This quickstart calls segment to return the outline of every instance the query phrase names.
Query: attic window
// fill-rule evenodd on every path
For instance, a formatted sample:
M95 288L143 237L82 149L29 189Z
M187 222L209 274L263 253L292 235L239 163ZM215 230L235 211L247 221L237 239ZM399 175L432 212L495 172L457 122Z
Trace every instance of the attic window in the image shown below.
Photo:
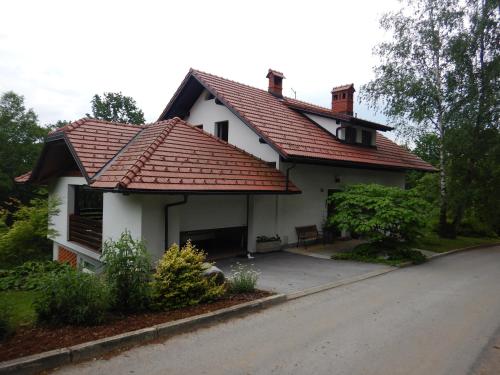
M222 140L226 141L227 143L228 139L228 121L223 121L221 122L216 122L215 125L215 136Z
M346 95L344 92L342 95L342 99L346 99Z
M371 146L372 144L372 134L371 132L366 130L362 130L362 144L367 146Z
M334 94L333 98L334 100L338 100L338 95L336 94Z
M356 129L351 127L346 127L345 130L345 142L348 143L352 144L356 143L357 133Z
M207 92L205 96L205 99L206 101L214 99L214 95L212 93L208 92Z

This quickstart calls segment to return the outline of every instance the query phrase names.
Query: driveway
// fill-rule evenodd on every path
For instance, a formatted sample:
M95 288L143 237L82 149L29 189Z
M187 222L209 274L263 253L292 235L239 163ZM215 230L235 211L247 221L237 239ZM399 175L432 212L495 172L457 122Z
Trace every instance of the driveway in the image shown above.
M257 254L254 259L249 259L240 257L225 259L216 262L216 266L223 270L226 275L231 275L231 267L234 267L238 262L242 264L251 266L260 273L259 279L257 287L264 290L270 290L275 292L288 294L324 284L334 282L375 271L389 268L389 266L356 262L342 261L336 261L328 259L320 259L308 256L300 255L281 251L267 254Z
M233 319L156 343L135 348L113 357L61 368L56 374L121 374L140 374L157 375L196 374L233 375L246 374L389 375L465 375L469 373L477 359L492 340L500 324L500 247L458 253L419 266L405 268L380 276L294 300L239 319ZM497 367L493 374L499 374Z

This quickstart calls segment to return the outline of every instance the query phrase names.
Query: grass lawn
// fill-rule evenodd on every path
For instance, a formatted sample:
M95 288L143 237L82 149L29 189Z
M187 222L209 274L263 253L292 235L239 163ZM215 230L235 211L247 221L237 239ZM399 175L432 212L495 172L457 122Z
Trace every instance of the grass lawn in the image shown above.
M36 319L36 314L32 304L35 297L35 292L27 291L8 291L4 292L0 292L0 305L9 307L12 317L12 326L17 327L23 325L30 325L34 323Z
M449 251L455 249L463 248L471 246L479 245L496 243L500 243L500 238L482 237L465 237L459 236L454 239L447 239L438 237L438 235L433 233L419 240L416 247L423 250L427 250L437 252L444 252Z

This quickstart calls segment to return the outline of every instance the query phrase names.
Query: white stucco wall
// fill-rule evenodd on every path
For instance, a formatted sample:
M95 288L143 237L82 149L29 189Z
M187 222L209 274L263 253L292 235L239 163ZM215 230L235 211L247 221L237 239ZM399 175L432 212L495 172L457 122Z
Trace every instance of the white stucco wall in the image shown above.
M223 105L219 105L215 103L215 99L205 100L207 92L206 89L196 101L190 110L190 114L185 120L194 125L199 125L203 124L203 130L213 135L215 134L215 122L228 121L228 143L232 144L268 162L276 162L277 167L279 163L279 154L267 144L259 143L259 138L255 132L246 125L227 108Z
M114 193L108 192L103 194L103 241L110 239L117 240L125 230L129 230L133 238L141 238L142 234L142 216L143 212L142 207L142 203L139 195L126 195L119 193Z
M404 188L405 178L404 172L360 169L302 164L298 164L290 172L290 178L301 190L303 194L282 196L278 196L278 232L282 238L284 244L296 242L295 226L315 225L320 229L326 217L327 211L327 195L329 189L342 189L344 185L359 183L375 183ZM282 164L283 172L290 165ZM341 182L335 183L335 177L339 178ZM271 220L268 219L267 225L272 226ZM261 223L264 227L266 224Z
M348 125L356 129L357 129L356 140L357 144L362 142L362 130L369 131L372 133L372 145L375 146L376 144L376 139L377 131L358 126L354 126L340 121L340 124L337 124L335 119L333 119L317 115L304 113L305 117L306 116L326 130L332 134L336 135L337 128ZM340 130L339 132L339 136L342 140L345 137L344 130Z

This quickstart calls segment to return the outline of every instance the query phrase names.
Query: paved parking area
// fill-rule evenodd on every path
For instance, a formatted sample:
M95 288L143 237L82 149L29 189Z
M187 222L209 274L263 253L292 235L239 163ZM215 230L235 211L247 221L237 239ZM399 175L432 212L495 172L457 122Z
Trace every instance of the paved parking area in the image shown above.
M288 294L324 284L338 281L378 270L386 269L391 267L384 265L345 261L336 261L329 259L322 259L282 251L266 254L256 254L254 259L249 259L242 257L229 258L217 261L215 265L218 267L227 275L231 275L231 266L235 266L237 262L247 265L252 265L260 274L258 284L258 288Z

